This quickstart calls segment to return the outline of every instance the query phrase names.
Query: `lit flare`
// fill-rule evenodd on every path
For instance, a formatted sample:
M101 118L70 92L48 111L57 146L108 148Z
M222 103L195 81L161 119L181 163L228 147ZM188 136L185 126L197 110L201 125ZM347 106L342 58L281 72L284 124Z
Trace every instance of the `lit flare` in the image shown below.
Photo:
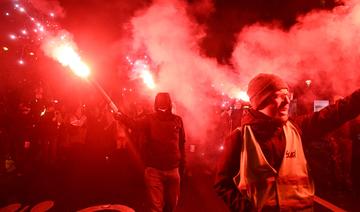
M143 81L146 86L150 89L152 89L152 90L156 88L156 86L152 73L148 64L143 60L139 59L135 61L135 62L133 65L133 72L134 72L136 77L140 77Z
M238 91L237 93L236 91L235 98L241 100L245 102L249 102L250 101L249 98L248 94L244 91Z
M80 57L70 45L64 44L63 45L57 46L53 49L53 53L56 59L57 60L64 66L68 66L76 75L83 78L87 78L90 74L90 70L88 66L82 61Z
M150 72L151 71L145 70L144 70L140 72L140 76L143 80L143 81L146 85L147 87L151 89L155 89L156 86L155 85L154 79L153 78Z
M53 37L47 40L47 41L44 45L44 49L47 54L62 64L63 66L68 67L78 76L83 78L87 78L90 74L90 69L85 62L83 62L78 54L75 50L75 44L72 44L72 42L68 41L65 36L56 37Z

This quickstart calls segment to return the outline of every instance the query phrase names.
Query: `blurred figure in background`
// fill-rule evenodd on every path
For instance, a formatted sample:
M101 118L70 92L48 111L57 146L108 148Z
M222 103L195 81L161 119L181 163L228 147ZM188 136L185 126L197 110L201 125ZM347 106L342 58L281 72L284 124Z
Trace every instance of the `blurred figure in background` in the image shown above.
M68 130L67 149L67 160L71 161L71 163L75 162L80 160L78 159L82 159L80 155L78 155L84 151L85 141L87 129L87 117L84 112L84 105L80 104L73 110L73 111L69 116Z

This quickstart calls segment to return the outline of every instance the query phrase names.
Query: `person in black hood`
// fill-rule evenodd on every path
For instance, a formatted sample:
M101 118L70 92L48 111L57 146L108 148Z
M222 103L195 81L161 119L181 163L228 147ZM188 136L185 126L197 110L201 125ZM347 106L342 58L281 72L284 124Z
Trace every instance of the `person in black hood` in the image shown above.
M132 129L136 130L137 132L141 131L144 135L144 146L145 150L143 158L145 167L145 182L148 191L150 203L149 209L153 212L168 211L174 211L180 194L180 176L183 175L185 164L185 133L182 118L172 113L172 103L169 93L158 93L155 98L154 108L154 112L146 115L138 120L134 120L122 114L118 115L118 119L123 123Z
M296 117L290 120L288 115L290 99L288 85L277 75L260 73L249 82L248 90L251 106L241 121L241 126L234 130L225 143L223 155L218 164L214 187L216 192L225 202L231 211L313 211L314 188L303 149L303 143L311 140L335 129L347 121L356 118L360 112L360 88L349 96L336 102L319 111L304 116Z

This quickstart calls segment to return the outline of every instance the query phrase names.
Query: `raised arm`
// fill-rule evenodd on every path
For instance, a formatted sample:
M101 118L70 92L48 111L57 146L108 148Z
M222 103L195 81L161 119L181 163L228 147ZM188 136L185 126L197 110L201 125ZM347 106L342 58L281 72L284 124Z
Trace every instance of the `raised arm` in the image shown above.
M296 118L295 121L299 126L303 132L304 136L321 136L339 127L346 122L357 117L360 113L360 88L350 95L346 97L335 102L335 104L330 105L317 112L307 115Z
M149 118L148 116L144 116L140 118L132 118L122 113L118 113L116 114L115 115L115 119L119 121L127 127L131 129L132 130L146 130L148 127Z

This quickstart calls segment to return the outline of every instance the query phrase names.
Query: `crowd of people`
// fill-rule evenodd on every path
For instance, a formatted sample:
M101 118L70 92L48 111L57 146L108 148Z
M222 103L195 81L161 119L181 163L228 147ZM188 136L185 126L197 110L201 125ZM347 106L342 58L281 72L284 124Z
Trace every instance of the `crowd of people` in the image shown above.
M43 88L40 87L35 89L33 98L29 101L16 101L14 109L8 106L2 108L1 121L1 162L11 162L11 166L1 166L1 172L10 172L15 171L22 174L30 169L39 168L44 169L54 167L57 163L71 160L78 155L93 157L96 156L104 158L110 154L116 149L125 148L129 138L127 129L115 120L113 115L105 103L101 101L97 103L89 105L79 101L75 103L65 104L59 100L49 99L44 96Z
M299 198L288 192L277 193L270 184L266 187L257 187L255 182L263 180L256 169L247 162L258 158L257 164L262 164L265 178L281 176L285 173L306 179L306 184L301 184L303 194L310 199L313 194L312 179L321 186L328 186L333 183L343 189L359 191L359 183L355 180L360 175L354 167L360 156L360 127L358 115L360 106L359 90L350 97L341 100L319 114L306 110L299 94L294 101L290 101L289 87L282 79L274 75L264 75L253 79L249 85L250 103L236 102L227 108L218 108L216 127L211 132L203 149L208 158L202 156L204 164L211 166L210 171L216 178L215 189L218 193L233 210L255 208L260 210L266 208L278 210L284 207L306 209L311 208L312 202ZM34 95L31 101L18 100L12 105L3 98L1 101L0 144L0 174L15 173L20 176L34 169L48 170L65 163L71 164L80 158L86 158L90 161L107 160L117 151L123 149L131 149L138 158L139 169L144 170L146 183L151 201L149 207L154 211L173 210L176 206L180 190L180 180L185 172L186 145L193 144L190 137L185 144L185 135L186 125L179 116L174 115L171 111L172 104L168 93L162 93L156 98L154 107L148 104L139 104L126 114L114 114L105 102L100 100L86 103L77 101L65 105L61 100L47 99L41 86L34 90ZM300 158L295 163L303 172L288 171L294 157ZM315 114L297 122L287 121L309 112ZM247 141L246 146L255 146L256 152L246 147L247 158L243 155L242 140ZM164 185L163 189L172 190L164 197L164 190L158 190L158 182L173 181ZM283 180L273 182L286 190L292 185L282 184ZM239 173L240 181L236 185L233 180ZM217 171L215 169L215 162L222 158ZM290 150L285 146L291 144L295 147ZM298 126L304 127L299 133ZM280 201L278 195L286 199ZM284 161L289 164L283 166ZM220 157L223 151L225 156ZM143 141L156 141L152 143ZM342 124L352 119L353 121Z

